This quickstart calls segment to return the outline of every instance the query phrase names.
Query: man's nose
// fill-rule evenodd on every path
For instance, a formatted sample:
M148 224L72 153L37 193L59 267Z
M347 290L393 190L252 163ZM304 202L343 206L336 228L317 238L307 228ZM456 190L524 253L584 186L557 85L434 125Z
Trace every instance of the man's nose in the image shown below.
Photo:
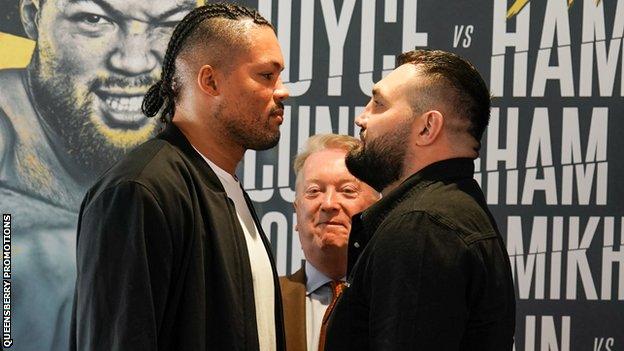
M361 114L357 116L355 120L355 124L362 129L366 129L367 120L368 120L367 114L366 110L361 113Z
M338 195L337 192L333 190L330 190L326 192L326 193L321 204L321 209L325 211L339 210L340 206L338 199Z
M289 92L287 88L283 83L281 77L279 77L277 83L276 89L274 91L274 96L276 100L281 101L286 100L289 96Z
M373 107L374 102L372 98L367 104L361 114L357 116L355 120L355 124L362 129L366 129L367 125L368 117Z
M150 39L149 35L149 31L146 23L135 22L131 24L127 30L122 32L121 37L109 59L109 65L111 70L117 73L129 76L134 76L144 74L153 70L158 67L159 61L159 54L155 52L153 43Z

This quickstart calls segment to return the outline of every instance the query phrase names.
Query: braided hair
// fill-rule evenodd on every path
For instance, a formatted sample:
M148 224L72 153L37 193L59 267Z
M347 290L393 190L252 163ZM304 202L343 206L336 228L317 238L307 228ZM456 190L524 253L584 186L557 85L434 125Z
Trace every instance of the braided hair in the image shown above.
M163 62L160 80L147 91L142 103L142 112L148 117L155 117L162 108L160 120L165 124L171 121L175 112L175 102L178 89L173 89L176 82L176 60L185 43L189 37L199 31L215 31L212 27L219 26L218 22L204 26L199 25L207 20L219 18L228 20L239 21L245 19L251 19L255 24L268 26L275 30L272 25L255 10L237 4L216 3L198 7L189 13L176 25L166 51Z

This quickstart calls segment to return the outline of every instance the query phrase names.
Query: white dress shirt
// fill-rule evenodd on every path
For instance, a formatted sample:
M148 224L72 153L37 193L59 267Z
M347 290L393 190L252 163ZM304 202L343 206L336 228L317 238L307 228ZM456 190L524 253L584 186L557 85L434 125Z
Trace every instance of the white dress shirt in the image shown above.
M306 329L307 347L309 351L318 351L320 333L322 321L326 310L331 302L333 297L333 293L329 283L333 280L316 269L313 265L306 261L305 265L306 285ZM345 281L344 277L340 280Z

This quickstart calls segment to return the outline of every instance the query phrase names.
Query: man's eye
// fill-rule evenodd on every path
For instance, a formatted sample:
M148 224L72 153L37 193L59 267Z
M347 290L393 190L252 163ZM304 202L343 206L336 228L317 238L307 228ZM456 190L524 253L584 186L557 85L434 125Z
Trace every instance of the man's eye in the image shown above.
M320 193L320 189L316 188L310 188L305 191L306 196L314 196L319 194Z
M266 79L268 80L272 80L274 75L273 73L262 73L261 76L262 76Z
M109 22L102 16L96 15L97 14L83 13L85 14L80 14L74 17L74 19L82 22L92 24L96 24L105 22Z
M358 189L357 189L353 187L346 187L342 189L342 191L343 193L349 196L357 196L358 194Z
M99 16L95 15L88 15L84 17L84 21L92 24L96 24L103 20L103 18Z
M80 13L71 17L71 19L84 29L92 29L99 28L102 26L106 26L114 24L112 20L104 16L91 13Z
M378 100L373 100L374 105L377 106L383 106L383 104Z

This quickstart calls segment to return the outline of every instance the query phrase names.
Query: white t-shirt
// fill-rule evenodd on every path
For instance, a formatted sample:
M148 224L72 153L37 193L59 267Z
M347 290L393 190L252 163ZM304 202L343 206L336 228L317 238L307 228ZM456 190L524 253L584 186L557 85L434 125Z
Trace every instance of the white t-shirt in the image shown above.
M234 203L239 221L244 232L252 274L258 337L260 350L276 350L275 325L275 311L274 307L275 293L272 268L268 254L253 219L252 215L243 195L243 191L237 179L212 162L195 149L205 160L219 178L228 196Z

